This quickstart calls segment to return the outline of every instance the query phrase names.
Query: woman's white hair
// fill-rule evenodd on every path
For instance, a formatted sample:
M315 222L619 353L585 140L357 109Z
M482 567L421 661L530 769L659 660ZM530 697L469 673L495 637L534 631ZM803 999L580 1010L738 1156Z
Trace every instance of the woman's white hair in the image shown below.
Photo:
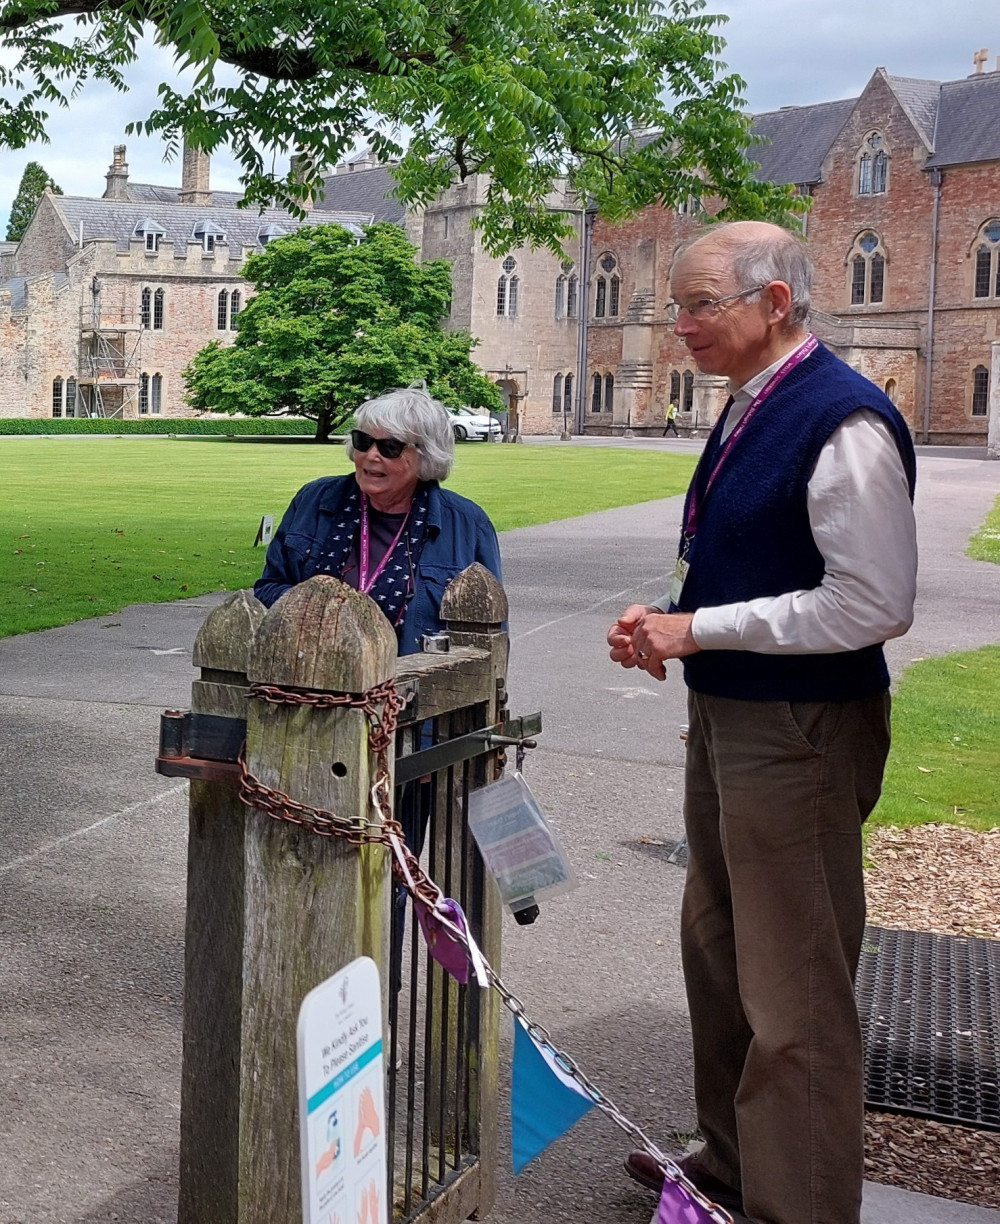
M451 413L429 394L424 382L393 390L363 403L355 414L355 427L366 432L377 430L414 445L419 452L419 478L423 481L444 481L450 473L454 458L455 443ZM348 435L346 455L353 461L355 450Z

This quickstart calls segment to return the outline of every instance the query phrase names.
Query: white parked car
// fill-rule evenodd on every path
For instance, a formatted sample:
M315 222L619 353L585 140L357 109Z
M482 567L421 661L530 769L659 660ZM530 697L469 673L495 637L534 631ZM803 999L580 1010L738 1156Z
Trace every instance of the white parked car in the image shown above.
M479 439L486 441L499 438L502 431L500 421L484 411L465 407L452 410L454 418L453 428L456 440Z

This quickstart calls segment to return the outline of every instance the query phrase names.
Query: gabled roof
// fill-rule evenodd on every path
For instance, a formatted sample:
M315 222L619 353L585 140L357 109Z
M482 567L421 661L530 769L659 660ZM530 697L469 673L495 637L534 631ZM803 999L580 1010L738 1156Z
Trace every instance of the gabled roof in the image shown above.
M941 85L933 153L925 165L929 167L1000 160L1000 71L974 75L959 81L946 82Z
M920 79L894 76L885 73L885 79L921 137L929 151L934 149L935 130L939 98L942 86L940 82Z
M767 138L767 142L748 149L748 156L761 166L756 176L759 180L787 184L813 184L821 181L822 164L830 148L854 107L858 99L846 99L808 106L788 107L754 116L751 127L753 134Z
M130 181L126 188L129 199L138 202L179 203L180 187L135 183ZM235 208L242 197L238 192L214 191L209 192L212 198L212 207Z
M371 214L375 221L387 221L401 224L405 217L405 209L395 196L395 182L388 166L381 165L370 168L344 172L326 177L321 196L318 192L314 204L314 211L339 210L351 210Z
M84 241L100 238L114 239L121 250L126 250L139 222L150 221L162 228L165 236L163 246L172 242L177 252L183 253L194 234L195 227L206 215L201 209L187 204L158 203L147 199L141 202L121 201L69 196L51 196L51 201L61 215L71 234L78 235L82 223ZM282 209L267 209L261 212L252 209L224 208L214 196L211 215L214 225L221 224L231 249L260 246L258 234L270 223L277 224L290 233L306 225L321 223L340 223L360 238L364 226L372 221L371 214L352 212L324 212L322 216L311 215L301 222Z

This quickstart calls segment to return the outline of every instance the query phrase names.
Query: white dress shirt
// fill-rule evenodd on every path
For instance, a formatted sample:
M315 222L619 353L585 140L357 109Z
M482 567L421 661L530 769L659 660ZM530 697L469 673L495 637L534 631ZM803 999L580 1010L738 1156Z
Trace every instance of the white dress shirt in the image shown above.
M824 560L825 571L819 587L696 610L691 628L696 642L703 649L749 650L764 653L826 653L851 651L904 634L911 625L916 582L917 554L915 522L903 463L890 428L876 412L863 408L846 418L824 444L807 485L807 511L814 540ZM790 354L786 354L735 391L722 436L727 438L754 398Z

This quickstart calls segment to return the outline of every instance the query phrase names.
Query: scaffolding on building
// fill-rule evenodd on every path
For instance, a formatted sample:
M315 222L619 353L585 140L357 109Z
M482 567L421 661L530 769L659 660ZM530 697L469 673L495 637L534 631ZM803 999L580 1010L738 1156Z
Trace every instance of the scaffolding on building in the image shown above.
M137 417L141 367L140 354L143 323L140 309L126 300L128 285L122 284L121 302L117 305L109 303L107 289L95 275L91 287L91 304L81 307L79 397L79 411L82 416L123 419Z

